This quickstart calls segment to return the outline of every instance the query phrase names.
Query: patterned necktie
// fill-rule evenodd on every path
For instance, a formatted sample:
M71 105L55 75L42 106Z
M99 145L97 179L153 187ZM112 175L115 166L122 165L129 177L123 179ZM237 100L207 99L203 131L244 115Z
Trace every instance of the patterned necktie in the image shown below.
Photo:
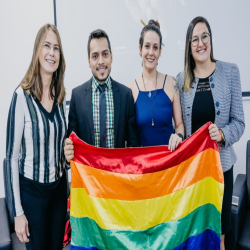
M105 92L105 88L107 87L106 83L102 83L104 84L99 84L98 89L100 90L99 103L99 109L100 127L100 147L106 148L106 103Z

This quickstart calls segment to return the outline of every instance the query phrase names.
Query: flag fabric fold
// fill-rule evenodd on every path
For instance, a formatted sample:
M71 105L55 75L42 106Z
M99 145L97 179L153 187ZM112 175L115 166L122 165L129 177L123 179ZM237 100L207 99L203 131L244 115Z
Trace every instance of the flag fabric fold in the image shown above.
M217 143L211 140L207 129L211 123L208 123L183 142L180 147L171 153L167 146L115 149L98 148L87 144L82 141L73 133L69 136L74 145L74 157L71 161L71 200L70 219L72 230L71 249L180 249L220 249L221 225L221 210L224 187L222 170Z

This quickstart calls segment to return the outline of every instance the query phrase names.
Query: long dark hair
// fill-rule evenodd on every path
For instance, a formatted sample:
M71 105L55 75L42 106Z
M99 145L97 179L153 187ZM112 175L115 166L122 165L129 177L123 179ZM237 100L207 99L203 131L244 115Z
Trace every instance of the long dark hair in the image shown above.
M214 59L213 52L212 38L212 34L210 26L208 22L204 17L198 16L191 21L188 27L186 35L185 57L184 66L184 80L183 91L190 91L190 89L192 85L195 80L194 70L195 66L195 62L192 54L191 53L191 42L190 40L192 37L193 30L197 23L205 23L207 27L210 34L210 39L211 49L210 58L212 62L213 62L217 61Z
M139 43L142 49L143 45L145 32L146 33L148 31L153 31L157 33L159 37L160 41L160 48L161 50L162 42L162 37L160 29L160 25L158 21L155 21L151 19L150 21L149 19L148 25L144 26L141 32L139 40Z

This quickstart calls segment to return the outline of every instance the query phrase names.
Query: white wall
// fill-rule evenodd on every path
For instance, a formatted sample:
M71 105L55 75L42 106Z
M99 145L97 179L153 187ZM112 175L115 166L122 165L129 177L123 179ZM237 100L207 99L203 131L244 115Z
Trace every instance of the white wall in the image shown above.
M95 0L88 1L78 0L71 1L67 0L57 0L57 23L62 39L65 55L67 62L67 68L65 76L65 84L67 91L67 101L71 96L71 90L86 81L91 77L91 71L89 68L87 58L87 44L89 33L98 28L105 30L109 36L113 53L113 61L111 74L112 78L126 85L141 74L141 59L138 48L140 33L143 27L140 18L146 23L151 19L158 20L160 23L164 46L159 60L158 71L167 74L175 76L183 70L184 62L184 55L186 32L189 24L193 18L200 15L206 17L210 24L212 32L214 53L215 59L236 63L240 69L242 82L242 91L250 91L249 78L250 52L250 46L245 45L250 39L249 25L250 21L249 8L250 10L250 1L242 0L211 0L207 1L195 0ZM99 17L93 18L93 15Z
M245 174L246 172L246 145L248 140L250 140L250 97L246 98L243 98L243 105L245 117L245 131L240 141L234 144L234 148L236 152L238 158L236 163L234 166L234 178L236 178L237 174L241 173Z
M53 0L0 0L0 27L1 32L0 45L0 77L1 81L0 102L1 121L0 126L0 197L4 196L3 174L2 163L5 156L6 134L6 128L8 111L13 92L24 76L28 68L31 58L36 35L41 26L47 23L54 23L54 17Z
M1 82L0 101L1 113L0 113L2 120L0 124L0 197L4 197L4 192L2 168L2 162L5 156L6 130L7 119L8 111L13 92L23 77L27 69L31 59L35 37L40 27L47 22L54 23L54 17L53 0L0 0L0 25L1 29L0 50L0 76ZM243 100L246 123L246 127L245 132L241 140L235 144L235 149L238 157L238 161L235 165L234 172L235 176L239 173L245 173L246 155L246 144L247 140L250 140L250 98ZM78 44L79 49L79 53L73 55L77 58L82 49L87 50L85 45ZM119 75L118 71L121 67L117 61L113 61L117 64L117 68L114 67L112 71L117 71L116 74ZM216 54L219 59L225 59L221 57L219 48L217 48ZM64 45L64 50L66 55L70 53ZM86 77L79 80L79 84L86 80ZM66 61L69 67L70 62L66 57ZM88 32L85 30L78 30L78 32ZM81 66L74 63L74 67ZM62 37L63 46L65 43ZM83 4L88 1L82 1ZM59 27L59 31L61 32L61 27ZM242 41L240 37L238 41ZM249 47L245 49L249 51ZM244 34L245 30L241 32ZM77 70L81 69L73 68Z
M162 54L159 61L158 70L161 72L176 76L183 68L186 31L189 23L195 16L201 15L207 18L210 24L212 30L214 55L216 59L237 64L240 70L242 83L242 91L250 91L249 77L250 55L250 47L245 45L250 39L250 33L244 31L249 30L250 17L249 13L250 1L240 0L210 0L209 3L198 0L170 0L166 1L158 0L92 0L87 3L81 0L74 0L73 3L67 0L57 0L57 22L63 43L67 66L65 78L65 83L67 91L67 100L70 99L72 89L86 81L91 77L91 72L88 65L87 56L87 44L89 33L98 28L104 29L108 33L110 40L113 53L113 60L111 76L118 81L125 84L138 77L141 71L141 60L138 49L140 31L143 27L140 21L142 18L146 24L150 18L160 21L163 42L165 45L162 49ZM245 133L239 142L235 144L235 148L238 158L234 168L234 176L236 177L238 173L245 173L246 155L246 143L250 138L250 98L243 100L245 114L246 126ZM93 14L98 15L98 18L92 18Z

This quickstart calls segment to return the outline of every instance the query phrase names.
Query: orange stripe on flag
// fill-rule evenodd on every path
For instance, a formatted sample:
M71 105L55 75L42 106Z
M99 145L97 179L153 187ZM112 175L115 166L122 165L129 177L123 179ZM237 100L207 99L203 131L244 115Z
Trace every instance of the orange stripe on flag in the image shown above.
M89 145L82 141L72 132L69 138L73 141L74 147L74 157L72 160L81 164L93 167L99 169L117 173L136 174L147 174L165 170L174 167L182 162L199 153L209 148L219 151L216 142L211 140L209 135L208 128L211 123L207 123L190 137L185 140L174 152L170 152L167 146L143 147L137 148L115 149L100 148Z
M72 161L71 160L72 181L71 188L85 188L88 195L101 198L109 199L126 200L131 201L161 197L187 187L207 177L211 177L220 183L223 183L223 175L221 169L219 152L211 148L193 156L172 168L157 172L146 174L130 174L116 173L94 168Z

